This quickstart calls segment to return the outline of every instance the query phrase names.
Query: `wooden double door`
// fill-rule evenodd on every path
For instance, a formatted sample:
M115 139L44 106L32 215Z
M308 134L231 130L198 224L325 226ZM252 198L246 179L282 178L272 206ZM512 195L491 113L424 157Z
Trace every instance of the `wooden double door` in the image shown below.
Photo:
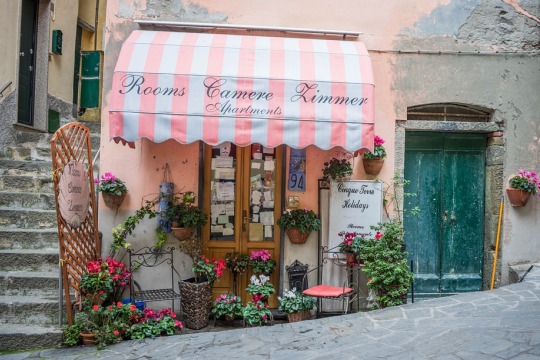
M417 194L405 199L405 217L404 221L406 249L413 264L415 296L429 297L460 292L482 290L482 282L484 227L485 165L486 137L481 135L426 133L406 133L405 178L410 181L404 192ZM416 205L421 210L418 216L407 216Z
M254 250L267 249L278 264L270 279L277 292L279 279L280 230L277 221L281 213L282 165L282 148L270 149L257 144L241 148L228 142L216 147L207 146L205 150L205 172L204 197L205 209L210 216L210 220L203 232L203 254L209 258L225 258L227 253L237 252L248 255ZM230 271L226 270L222 279L214 284L214 297L233 292L233 277ZM251 301L251 296L244 291L253 272L249 268L246 273L240 275L237 280L237 290L244 303ZM277 307L277 299L274 295L270 300L270 307Z

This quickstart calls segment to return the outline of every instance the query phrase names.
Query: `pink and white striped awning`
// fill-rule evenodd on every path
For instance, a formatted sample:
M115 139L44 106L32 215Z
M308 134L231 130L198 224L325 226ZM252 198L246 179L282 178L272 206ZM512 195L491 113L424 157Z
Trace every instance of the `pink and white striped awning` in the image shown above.
M110 138L121 138L131 142L142 137L160 143L171 138L185 144L201 140L213 146L229 140L242 147L256 142L270 148L285 144L294 148L302 148L312 144L324 150L339 146L351 151L373 147L374 111L374 85L370 58L363 43L355 41L344 41L174 32L134 31L123 45L114 71L110 108Z

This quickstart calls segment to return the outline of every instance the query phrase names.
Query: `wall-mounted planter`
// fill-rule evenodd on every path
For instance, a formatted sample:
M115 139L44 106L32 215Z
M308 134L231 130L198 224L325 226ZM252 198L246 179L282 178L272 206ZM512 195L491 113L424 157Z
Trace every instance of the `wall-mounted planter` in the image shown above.
M119 195L103 192L102 191L102 195L105 205L110 208L116 209L121 205L124 200L125 196L126 198L126 193L121 194L123 195Z
M507 188L506 190L509 201L512 207L519 207L524 206L526 205L531 195L531 193L516 189Z
M378 175L380 172L382 168L384 163L384 159L369 159L363 158L363 164L366 174L373 175Z

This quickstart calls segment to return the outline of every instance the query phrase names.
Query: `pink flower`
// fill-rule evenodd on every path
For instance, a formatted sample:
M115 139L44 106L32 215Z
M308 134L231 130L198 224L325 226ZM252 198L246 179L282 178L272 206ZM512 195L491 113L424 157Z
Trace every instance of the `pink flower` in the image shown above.
M99 305L94 305L93 308L94 311L98 311L99 309Z
M375 239L379 240L379 239L383 237L383 234L381 232L377 231L375 235Z
M113 333L115 336L119 336L120 332L118 330L114 330Z
M385 142L383 138L382 138L377 135L374 138L374 142L375 146L381 146Z
M116 177L110 172L105 172L101 177L102 180L105 181L115 181Z
M183 323L182 325L181 321L176 320L174 324L174 326L179 328L182 329L183 327Z

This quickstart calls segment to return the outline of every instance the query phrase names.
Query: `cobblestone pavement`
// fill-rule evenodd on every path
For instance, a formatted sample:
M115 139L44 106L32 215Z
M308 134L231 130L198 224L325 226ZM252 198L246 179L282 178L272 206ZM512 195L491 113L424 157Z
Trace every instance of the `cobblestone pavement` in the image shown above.
M122 342L98 352L94 347L51 349L0 356L0 359L231 359L342 359L476 359L517 359L521 360L540 359L540 264L536 264L523 282L488 291L463 294L381 310L257 328L245 328L216 332L201 332L168 337Z

